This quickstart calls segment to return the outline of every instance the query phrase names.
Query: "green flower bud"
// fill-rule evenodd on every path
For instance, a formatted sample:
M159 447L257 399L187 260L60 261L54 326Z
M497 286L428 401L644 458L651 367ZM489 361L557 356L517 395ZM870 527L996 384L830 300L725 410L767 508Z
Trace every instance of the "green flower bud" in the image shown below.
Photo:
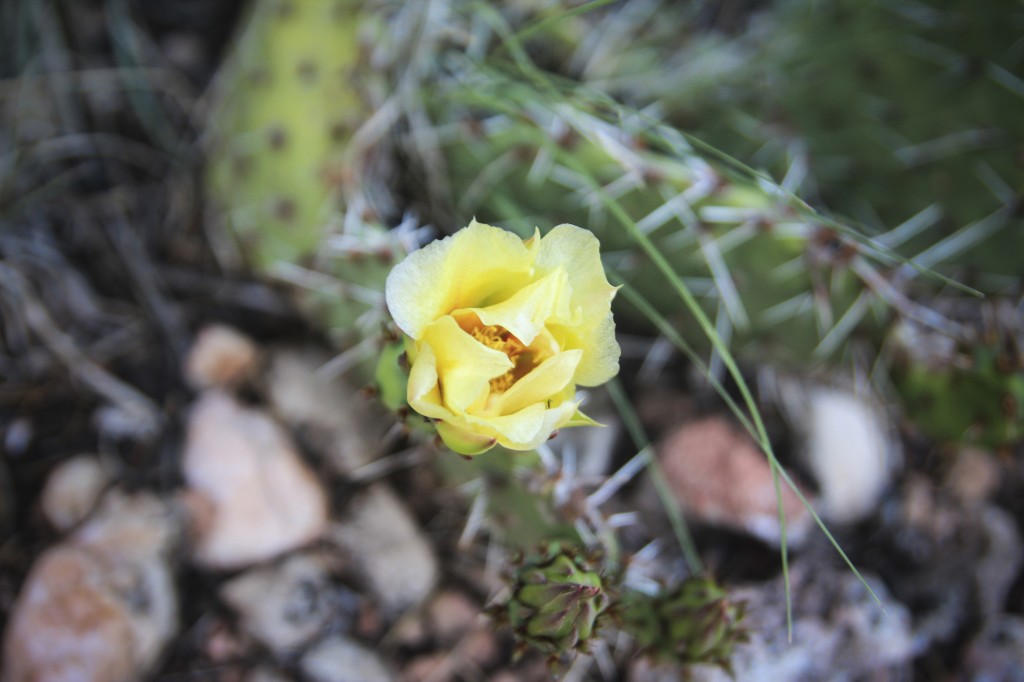
M657 596L637 595L631 598L625 612L626 625L641 647L656 658L681 664L714 664L730 672L730 661L734 644L747 641L747 631L741 627L745 604L730 601L726 591L709 578L690 578L676 588Z
M594 637L602 615L606 610L610 600L597 563L557 543L552 543L543 553L527 559L516 571L510 597L506 603L498 607L498 615L509 622L521 644L551 655L574 653L579 650L587 650L588 642Z

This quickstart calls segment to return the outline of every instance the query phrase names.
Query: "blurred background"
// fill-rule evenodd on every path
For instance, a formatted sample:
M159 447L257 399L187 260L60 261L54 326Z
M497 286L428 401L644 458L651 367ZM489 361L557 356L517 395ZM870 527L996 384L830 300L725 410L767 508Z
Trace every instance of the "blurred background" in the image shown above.
M507 588L512 558L554 538L606 551L599 572L617 602L584 652L555 666L567 680L745 680L1024 680L1024 6L1017 0L738 0L679 2L656 0L423 0L2 0L0 11L0 665L4 680L549 680L551 652L521 652L509 628L496 628L482 610ZM568 221L595 232L612 283L623 369L611 386L587 391L586 411L606 427L566 430L537 453L493 452L469 463L442 449L395 401L387 370L398 356L382 290L389 269L409 252L475 218L524 235ZM651 616L641 623L621 615L631 606ZM775 477L775 457L791 475L791 486Z

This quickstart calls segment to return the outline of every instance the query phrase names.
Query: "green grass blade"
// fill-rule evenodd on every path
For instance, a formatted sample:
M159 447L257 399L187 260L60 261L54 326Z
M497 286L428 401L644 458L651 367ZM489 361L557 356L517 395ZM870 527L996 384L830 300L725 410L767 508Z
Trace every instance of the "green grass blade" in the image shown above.
M703 566L695 545L678 503L669 487L667 480L636 412L618 379L614 379L607 384L609 393L619 412L634 444L641 452L646 451L646 468L654 484L660 500L669 518L678 542L691 571L695 574L703 572Z

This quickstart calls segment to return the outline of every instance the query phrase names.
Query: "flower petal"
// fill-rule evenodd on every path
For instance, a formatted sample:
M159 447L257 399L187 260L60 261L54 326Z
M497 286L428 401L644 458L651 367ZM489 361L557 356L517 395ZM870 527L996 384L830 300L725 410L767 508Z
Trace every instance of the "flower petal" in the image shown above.
M452 417L452 412L443 406L439 388L435 354L429 346L424 346L418 353L416 361L411 367L407 390L407 398L410 406L421 415L434 419L447 419Z
M545 441L550 433L543 433L546 413L545 406L539 403L531 405L516 413L502 416L484 418L472 415L464 415L465 423L475 431L486 433L492 432L496 434L499 444L510 449L519 450L530 449L535 446L530 444L535 442L539 444Z
M576 372L575 381L583 386L593 386L603 383L618 373L619 347L614 336L614 322L611 315L611 301L617 289L608 282L600 258L600 243L590 231L569 224L563 224L554 228L542 239L538 248L535 264L538 274L560 269L565 271L571 291L571 315L564 317L554 315L548 326L556 336L565 340L563 347L584 349L584 356Z
M456 311L456 315L469 312L475 313L483 325L500 325L510 332L525 345L530 345L552 317L558 318L568 316L569 296L568 277L563 269L560 268L549 272L537 281L533 282L503 301L487 307Z
M423 345L432 349L436 360L436 370L442 403L456 414L466 411L470 406L485 399L489 391L489 381L513 368L514 364L505 353L485 346L464 331L451 316L445 315L424 329Z
M466 456L475 456L489 450L497 444L497 438L469 430L459 428L449 423L440 422L436 425L438 433L447 447L453 451Z
M550 407L548 401L566 388L570 383L583 355L582 350L569 350L555 355L543 362L516 382L503 394L495 397L492 409L498 416L515 413L532 404L538 403Z
M468 227L446 238L433 242L410 254L390 272L386 282L386 298L388 309L401 330L418 341L430 323L456 309L488 305L505 299L528 282L535 248L527 245L515 233L479 223L474 220Z
M584 354L574 377L574 382L583 386L596 386L604 383L618 374L621 350L616 339L614 321L610 312L594 324L576 327L550 324L549 328L562 347L583 349Z
M558 320L568 324L577 324L582 320L604 318L610 309L610 303L617 289L607 281L600 257L600 243L591 231L567 224L562 224L549 231L540 241L536 256L535 267L539 275L561 268L565 270L572 293L572 306L579 309L570 311L580 319Z

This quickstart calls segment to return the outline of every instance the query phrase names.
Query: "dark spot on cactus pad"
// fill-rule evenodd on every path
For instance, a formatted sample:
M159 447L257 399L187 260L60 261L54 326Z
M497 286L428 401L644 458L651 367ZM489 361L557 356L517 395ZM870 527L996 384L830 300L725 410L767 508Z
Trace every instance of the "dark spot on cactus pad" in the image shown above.
M829 265L834 266L847 264L856 255L857 251L856 247L851 241L845 240L833 230L826 228L820 228L815 231L811 242L809 257L812 263L819 265Z
M273 212L274 216L280 221L289 223L295 220L297 208L295 203L292 199L286 198L279 198L274 202Z
M310 84L316 81L319 71L316 63L309 59L303 59L298 65L296 71L299 78L303 83Z
M645 168L642 172L642 179L645 185L655 185L661 183L664 179L664 174L654 168Z
M1024 196L1017 194L1011 199L1009 204L1010 208L1010 214L1015 221L1024 218Z
M537 150L533 147L524 143L513 148L513 156L516 160L525 162L531 160L534 156Z
M344 121L337 121L329 124L329 135L333 143L340 143L346 141L349 135L350 128Z
M279 19L290 19L295 13L296 8L293 0L278 0L276 8L276 12Z
M286 131L280 125L275 125L268 131L268 141L270 146L273 151L280 151L286 145L288 137Z
M246 75L251 86L258 87L268 85L270 81L270 74L269 70L263 67L255 67Z
M238 178L244 178L251 173L253 163L250 156L242 153L238 153L231 156L231 169Z
M556 142L560 148L571 151L576 145L579 139L578 133L573 128L565 128L556 138Z
M482 139L485 135L486 130L482 121L474 118L468 118L463 121L463 125L468 136L474 139Z
M858 71L860 76L863 80L871 82L877 80L881 74L881 70L877 62L870 58L865 58L860 61Z
M636 150L641 151L645 150L649 148L647 141L643 138L638 136L630 136L627 142L632 149Z
M1004 416L1009 419L1015 419L1017 418L1019 406L1016 397L1010 393L1005 393L1000 396L1000 408Z

